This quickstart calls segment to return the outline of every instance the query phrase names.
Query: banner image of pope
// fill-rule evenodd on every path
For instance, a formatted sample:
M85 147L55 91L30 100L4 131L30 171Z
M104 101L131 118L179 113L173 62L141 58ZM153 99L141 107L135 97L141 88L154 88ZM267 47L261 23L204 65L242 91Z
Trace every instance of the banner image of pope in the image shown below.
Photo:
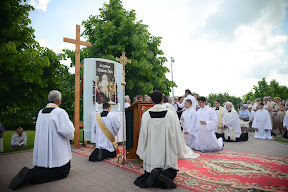
M115 79L115 68L114 63L111 63L96 61L96 73L95 80L97 83L96 87L95 85L96 101L100 106L104 103L107 102L112 106L117 104L116 97L117 93Z

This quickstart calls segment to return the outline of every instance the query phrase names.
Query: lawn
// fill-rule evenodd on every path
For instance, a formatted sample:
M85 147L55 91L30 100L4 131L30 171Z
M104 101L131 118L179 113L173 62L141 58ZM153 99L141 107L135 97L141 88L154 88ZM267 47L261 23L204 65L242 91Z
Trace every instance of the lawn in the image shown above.
M4 152L1 153L5 153L13 151L18 151L25 150L33 148L34 144L35 132L34 130L29 130L23 131L26 133L27 137L27 145L26 147L18 148L11 150L10 149L10 144L12 135L16 133L16 131L14 131L6 130L3 136L3 140Z
M287 143L288 143L288 139L282 137L278 137L273 140L280 142Z
M30 149L34 147L35 131L36 130L24 130L25 134L26 132L27 138L27 146L22 148L18 148L11 150L10 151L10 146L11 138L14 133L16 133L16 131L12 131L8 130L4 132L3 138L4 152L1 153L7 153L13 151L18 151ZM83 131L82 127L79 131L79 138L80 142L83 142ZM72 140L71 143L74 143L74 140Z

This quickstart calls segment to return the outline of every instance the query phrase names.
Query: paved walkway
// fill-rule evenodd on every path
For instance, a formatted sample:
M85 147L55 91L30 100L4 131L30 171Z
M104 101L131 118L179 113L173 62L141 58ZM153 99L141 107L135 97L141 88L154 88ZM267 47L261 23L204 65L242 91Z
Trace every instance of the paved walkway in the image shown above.
M119 168L104 162L89 162L87 157L86 157L73 153L73 157L71 165L72 167L69 176L65 179L38 185L29 185L17 190L23 192L51 192L77 192L82 191L87 192L126 191L166 191L168 190L154 189L141 189L134 185L133 183L138 174ZM25 151L5 154L0 154L1 173L0 174L0 192L13 191L8 188L8 186L11 180L19 171L22 167L27 166L28 168L32 168L32 164L33 150L29 150ZM226 142L225 145L225 149L242 151L282 156L288 157L288 144L285 144L269 140L259 140L253 138L253 133L249 133L250 136L249 141L236 143ZM172 192L183 191L190 191L180 187L178 187Z

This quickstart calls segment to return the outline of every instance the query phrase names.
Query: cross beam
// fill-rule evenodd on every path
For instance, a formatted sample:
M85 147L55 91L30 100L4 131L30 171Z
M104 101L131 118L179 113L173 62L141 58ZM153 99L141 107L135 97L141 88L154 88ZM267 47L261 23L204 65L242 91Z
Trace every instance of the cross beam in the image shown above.
M92 46L90 42L88 42L80 41L80 25L76 25L76 39L64 38L64 42L66 42L76 44L75 55L75 96L74 115L74 125L75 129L74 144L75 147L79 147L79 136L80 118L80 99L81 95L80 86L80 66L81 68L80 61L80 45L88 46L90 47Z

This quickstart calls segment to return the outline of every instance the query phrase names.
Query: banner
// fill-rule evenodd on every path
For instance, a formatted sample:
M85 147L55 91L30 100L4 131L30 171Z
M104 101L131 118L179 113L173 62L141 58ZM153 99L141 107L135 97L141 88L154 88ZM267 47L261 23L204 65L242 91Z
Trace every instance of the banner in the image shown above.
M96 61L96 70L95 83L93 83L93 89L94 89L93 93L96 94L96 103L97 101L99 105L101 105L106 102L107 102L111 105L115 106L118 102L117 95L117 85L115 81L115 70L114 63L111 63ZM95 97L92 98L95 99Z

